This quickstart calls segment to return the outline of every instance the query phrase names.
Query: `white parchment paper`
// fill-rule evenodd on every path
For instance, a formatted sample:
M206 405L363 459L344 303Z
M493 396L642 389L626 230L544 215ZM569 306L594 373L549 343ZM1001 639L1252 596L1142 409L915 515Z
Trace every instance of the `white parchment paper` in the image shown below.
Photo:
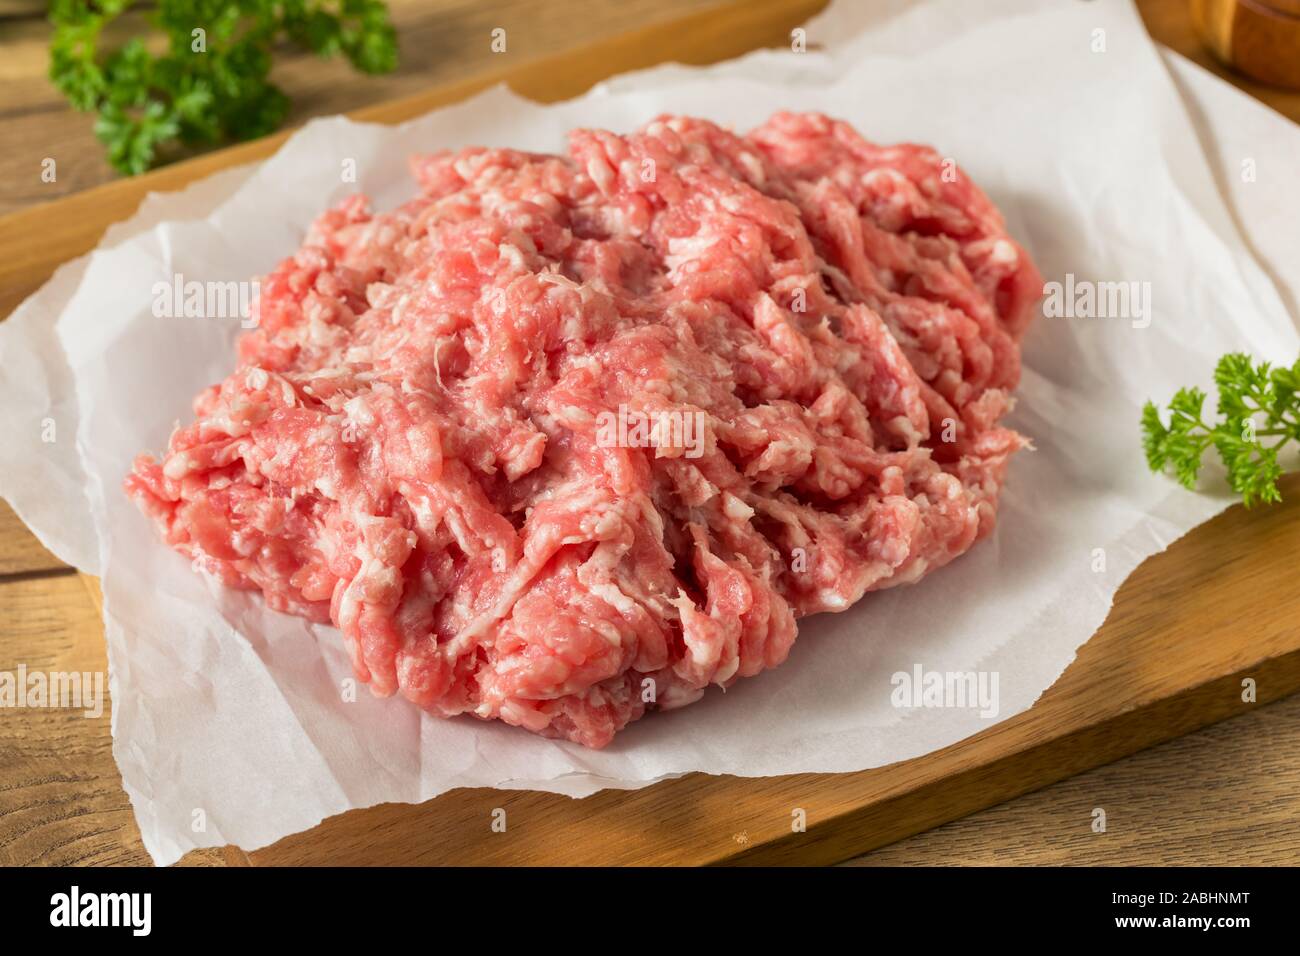
M633 788L695 770L748 776L857 770L910 758L953 743L1031 706L1104 619L1116 590L1135 565L1230 503L1224 494L1189 494L1144 467L1137 424L1141 401L1209 380L1217 356L1235 349L1290 363L1300 346L1294 311L1300 292L1300 196L1295 188L1300 129L1192 66L1154 48L1128 2L935 1L839 4L808 26L809 52L767 51L705 70L672 66L618 78L576 101L542 108L500 89L394 129L330 119L310 123L273 158L149 200L90 256L67 265L0 329L0 491L56 554L103 579L116 757L149 853L162 865L201 845L262 846L340 812L385 801L422 801L457 786L531 788L584 796L606 787ZM848 613L806 620L787 664L679 711L650 715L599 754L494 723L427 718L402 699L343 701L339 687L351 674L337 631L266 611L257 597L213 587L161 543L119 487L136 452L161 449L196 391L229 373L239 320L154 318L151 309L154 282L240 280L263 273L298 246L307 223L328 204L359 188L384 209L414 194L405 159L413 152L481 143L558 152L575 125L628 131L663 111L700 115L747 130L778 109L825 111L848 120L873 141L926 141L955 158L991 195L1049 280L1150 282L1150 318L1041 318L1024 343L1025 376L1013 425L1033 437L1038 449L1014 460L996 535L918 585L870 595ZM891 675L923 669L998 674L998 710L893 707ZM359 182L342 183L343 161L355 160Z

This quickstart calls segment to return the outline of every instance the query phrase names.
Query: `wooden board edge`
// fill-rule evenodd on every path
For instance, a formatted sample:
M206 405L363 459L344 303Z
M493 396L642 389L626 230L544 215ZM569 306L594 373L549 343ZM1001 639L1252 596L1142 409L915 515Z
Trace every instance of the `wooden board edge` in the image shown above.
M833 865L1113 762L1300 692L1300 650L1261 663L1094 725L927 784L909 794L840 815L810 828L807 834L792 834L731 853L712 865ZM1240 702L1241 681L1249 675L1260 689L1258 700L1250 705Z
M0 497L0 582L12 578L35 573L71 573L73 569L50 552L27 526L6 500Z
M85 587L88 595L102 621L103 613L103 595L101 583L98 577L84 572L77 572Z

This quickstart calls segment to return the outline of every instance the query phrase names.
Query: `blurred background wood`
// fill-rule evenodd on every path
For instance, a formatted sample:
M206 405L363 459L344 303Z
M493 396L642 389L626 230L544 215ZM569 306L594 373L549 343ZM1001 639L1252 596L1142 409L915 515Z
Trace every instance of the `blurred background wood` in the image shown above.
M1300 89L1300 0L1191 0L1192 22L1200 38L1222 62L1258 81L1292 90Z
M1222 62L1198 36L1192 17L1192 4L1202 0L1135 0L1149 32L1153 38L1214 73L1294 121L1300 122L1300 91L1284 89L1252 78ZM1268 0L1276 6L1279 0Z
M1296 796L1300 791L1300 699L1292 698L876 851L858 862L880 864L982 862L1017 863L1153 863L1298 862ZM291 122L358 108L485 72L493 66L488 40L493 27L506 27L512 52L533 58L718 5L718 0L545 0L389 0L403 49L401 68L391 76L357 78L346 66L297 55L276 66L275 77L295 102ZM0 860L7 862L86 863L147 863L109 749L108 714L89 722L78 715L53 710L25 733L0 733L4 762L23 767L23 788L0 788L0 817L9 821L0 837ZM0 195L0 214L81 191L115 178L91 129L93 117L71 111L45 77L49 30L42 3L0 0ZM79 578L41 547L7 506L0 502L0 628L6 640L0 670L22 660L37 668L102 669L103 638L84 639L99 632L94 609ZM1300 121L1300 94L1273 88L1234 73L1198 41L1187 0L1137 0L1150 34L1286 115ZM186 863L228 865L246 862L236 850L187 856ZM1111 820L1107 834L1091 834L1091 809L1105 807ZM57 182L41 182L41 161L50 155L59 161Z

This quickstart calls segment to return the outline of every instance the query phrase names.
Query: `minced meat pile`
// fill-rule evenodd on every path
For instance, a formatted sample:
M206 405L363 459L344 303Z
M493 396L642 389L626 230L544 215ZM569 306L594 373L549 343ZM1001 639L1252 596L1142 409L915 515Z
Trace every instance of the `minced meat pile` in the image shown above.
M399 692L436 716L473 714L598 748L649 709L677 707L785 660L803 615L847 609L868 591L915 581L961 554L992 529L1008 460L1027 440L999 424L1019 376L1019 341L1042 290L1042 279L991 203L951 161L922 145L877 146L830 117L781 113L743 137L702 119L663 116L631 135L577 129L564 156L472 147L413 159L420 195L391 213L373 213L363 195L347 199L314 222L301 249L261 282L255 329L240 339L236 371L195 398L195 421L174 432L163 457L140 456L124 485L173 547L231 587L260 589L272 609L338 625L359 678L383 696Z

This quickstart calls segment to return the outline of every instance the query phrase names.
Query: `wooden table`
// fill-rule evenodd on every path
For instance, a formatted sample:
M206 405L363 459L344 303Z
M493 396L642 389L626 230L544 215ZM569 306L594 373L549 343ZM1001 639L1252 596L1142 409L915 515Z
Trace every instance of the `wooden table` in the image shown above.
M854 863L1147 863L1300 862L1300 834L1294 824L1300 804L1300 698L1294 697L866 855ZM295 101L294 122L417 92L430 84L482 71L491 55L483 39L495 25L506 27L512 45L533 54L560 51L686 11L707 8L716 0L631 0L598 5L582 0L445 0L435 3L391 0L403 47L402 68L393 76L352 81L344 68L301 57L277 68L277 77ZM111 757L107 715L90 722L66 710L23 713L21 734L0 726L0 748L22 779L0 786L0 863L147 863ZM82 190L113 178L85 115L71 113L44 77L48 27L27 0L0 0L0 63L0 122L6 148L0 152L0 214ZM0 668L21 660L32 668L104 670L103 640L93 640L95 613L83 580L42 549L6 506L0 507ZM1225 76L1195 42L1182 0L1139 0L1153 36ZM1228 77L1274 108L1300 121L1300 94L1274 91ZM239 864L243 858L237 851L212 851L188 856L187 864ZM1107 808L1111 823L1106 834L1091 833L1091 812L1097 805ZM41 182L41 159L58 157L58 181ZM49 755L76 754L75 771Z

